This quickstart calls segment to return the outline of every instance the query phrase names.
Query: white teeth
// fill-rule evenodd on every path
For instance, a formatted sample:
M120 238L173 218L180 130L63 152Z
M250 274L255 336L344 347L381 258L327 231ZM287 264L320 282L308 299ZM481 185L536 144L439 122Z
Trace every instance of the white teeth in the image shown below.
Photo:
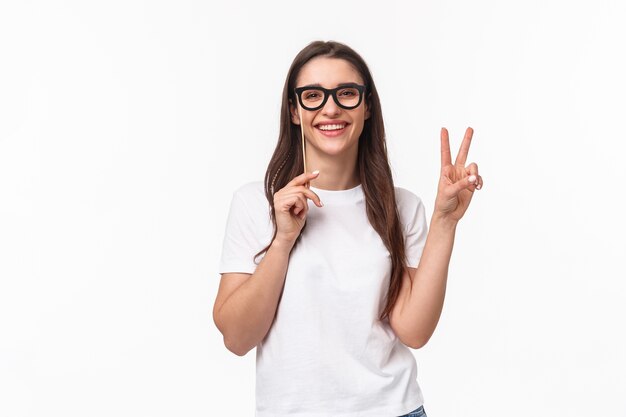
M345 124L331 124L327 125L320 125L317 127L321 130L329 131L330 130L336 130L343 129L345 126Z

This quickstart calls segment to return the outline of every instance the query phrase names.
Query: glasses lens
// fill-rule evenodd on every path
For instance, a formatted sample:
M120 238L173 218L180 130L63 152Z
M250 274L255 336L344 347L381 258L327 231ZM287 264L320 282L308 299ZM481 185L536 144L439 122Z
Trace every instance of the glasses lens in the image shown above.
M315 108L321 105L324 99L324 94L325 94L323 90L313 89L307 89L301 92L302 103L305 108Z
M348 87L337 90L337 98L340 104L347 107L355 107L359 102L359 98L360 92L357 88L351 87Z

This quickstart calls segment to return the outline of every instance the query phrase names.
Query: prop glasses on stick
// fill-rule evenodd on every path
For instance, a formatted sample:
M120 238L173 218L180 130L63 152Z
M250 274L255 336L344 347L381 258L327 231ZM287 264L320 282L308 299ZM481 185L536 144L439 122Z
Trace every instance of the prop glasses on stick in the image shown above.
M306 158L306 149L304 135L304 130L302 124L302 109L313 111L321 109L326 103L329 97L332 97L336 104L341 108L349 110L356 108L361 104L365 90L365 86L354 83L344 83L333 89L327 89L322 87L318 84L295 88L294 90L297 97L301 131L304 167L304 172L307 173ZM308 189L310 185L308 181L306 185Z

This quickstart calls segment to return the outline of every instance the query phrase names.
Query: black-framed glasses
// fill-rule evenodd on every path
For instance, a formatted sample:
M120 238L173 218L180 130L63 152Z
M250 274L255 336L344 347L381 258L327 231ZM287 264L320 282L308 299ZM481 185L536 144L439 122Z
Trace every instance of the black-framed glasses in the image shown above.
M294 89L296 95L301 106L305 109L311 111L317 110L323 107L326 103L329 97L332 96L336 104L341 108L350 110L356 108L361 104L366 87L355 83L346 83L332 89L327 89L320 86L310 86L298 87Z

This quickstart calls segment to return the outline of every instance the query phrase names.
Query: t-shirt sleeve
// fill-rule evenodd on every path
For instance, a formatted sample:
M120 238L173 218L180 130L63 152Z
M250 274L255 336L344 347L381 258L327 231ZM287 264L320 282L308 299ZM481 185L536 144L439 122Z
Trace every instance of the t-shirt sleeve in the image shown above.
M405 217L405 222L404 226L407 263L409 267L417 268L422 255L428 231L424 205L419 197L412 193L408 193L403 210Z
M256 269L257 265L254 261L254 256L268 244L263 242L259 239L261 234L259 221L253 216L239 190L234 193L231 202L230 209L228 214L219 267L219 273L248 273L252 274ZM257 259L258 263L264 257L261 254Z

